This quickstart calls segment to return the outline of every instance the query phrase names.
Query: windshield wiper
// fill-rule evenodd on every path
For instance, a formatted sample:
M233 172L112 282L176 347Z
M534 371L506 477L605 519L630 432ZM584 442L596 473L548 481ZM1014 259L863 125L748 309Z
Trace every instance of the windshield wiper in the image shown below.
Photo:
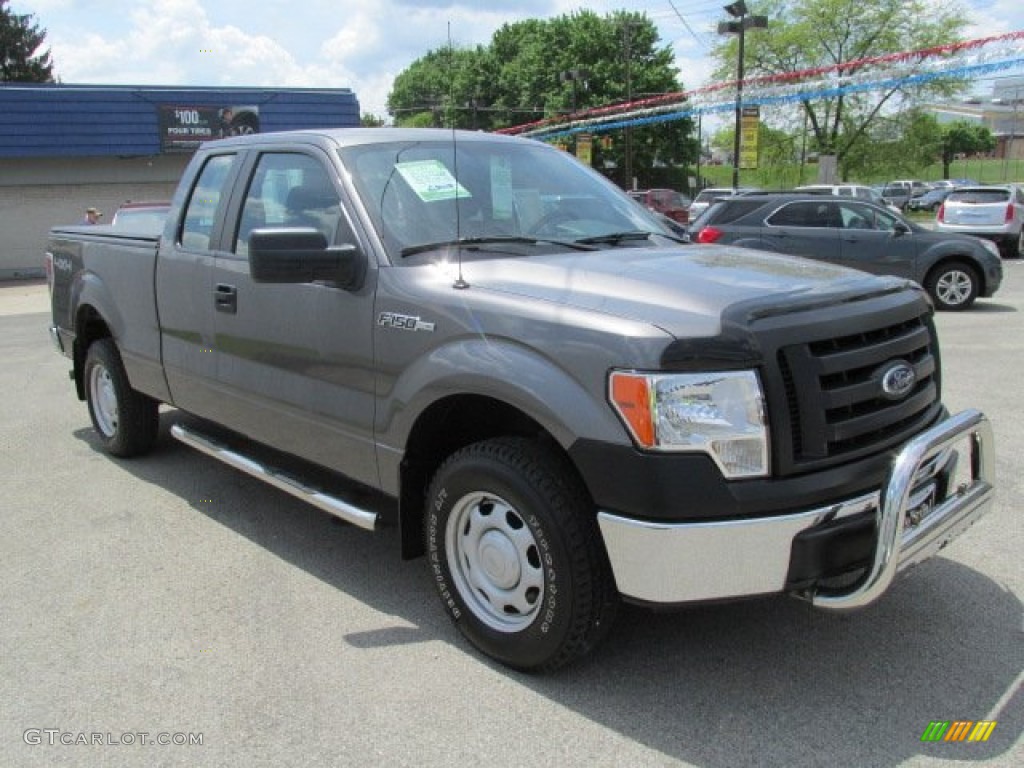
M575 242L583 244L616 244L624 241L641 240L646 240L655 235L680 242L684 242L683 240L667 233L644 231L646 230L628 230L630 231L615 232L602 235L590 236L577 239Z
M452 240L408 246L402 249L400 253L403 258L408 256L445 247L502 244L525 244L529 245L546 244L552 244L576 250L589 251L597 249L583 241L568 241L557 239L539 238L524 236L504 235L500 236L463 237Z

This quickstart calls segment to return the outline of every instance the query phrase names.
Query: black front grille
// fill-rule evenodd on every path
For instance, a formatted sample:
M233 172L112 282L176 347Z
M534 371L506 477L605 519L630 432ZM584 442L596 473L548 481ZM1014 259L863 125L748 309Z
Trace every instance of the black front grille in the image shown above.
M789 421L785 439L776 440L777 462L784 473L801 471L866 454L899 443L935 416L939 396L937 352L935 348L933 329L928 315L920 315L893 323L777 348L776 358L785 404L775 412ZM884 392L881 379L891 367L901 361L907 363L915 373L913 388L895 400Z

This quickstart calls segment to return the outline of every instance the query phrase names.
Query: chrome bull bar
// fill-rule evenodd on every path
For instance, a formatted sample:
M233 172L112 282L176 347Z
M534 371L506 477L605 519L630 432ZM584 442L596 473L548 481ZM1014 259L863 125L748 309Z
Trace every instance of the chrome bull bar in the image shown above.
M865 577L851 590L840 594L819 592L810 596L815 607L837 610L855 609L871 603L885 592L899 571L929 558L966 530L987 511L994 497L994 439L990 422L981 412L972 409L956 414L910 441L897 455L882 491L881 502L876 509L877 539L871 565ZM956 462L957 475L965 475L964 479L957 478L940 499L935 496L935 476L950 461Z

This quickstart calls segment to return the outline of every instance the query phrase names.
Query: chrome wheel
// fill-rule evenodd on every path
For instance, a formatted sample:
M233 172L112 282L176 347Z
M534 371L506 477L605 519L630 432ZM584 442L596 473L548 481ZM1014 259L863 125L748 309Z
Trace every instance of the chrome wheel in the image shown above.
M90 369L89 382L89 388L92 395L91 400L96 426L105 437L112 437L116 435L119 422L119 412L117 395L113 380L107 368L100 365L95 365Z
M448 567L458 593L465 599L467 607L478 619L489 627L500 632L517 632L529 626L538 615L545 584L544 574L539 548L531 530L517 510L504 500L491 494L476 492L465 495L454 504L446 526L445 536Z
M930 290L937 306L941 309L964 309L973 303L978 294L978 278L970 268L961 264L950 264L937 273L931 282Z

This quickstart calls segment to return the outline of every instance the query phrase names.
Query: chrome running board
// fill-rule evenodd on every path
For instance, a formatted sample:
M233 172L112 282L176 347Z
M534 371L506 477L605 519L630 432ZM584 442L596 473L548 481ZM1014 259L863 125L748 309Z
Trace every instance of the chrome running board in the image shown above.
M341 499L305 485L299 481L272 468L180 425L176 424L170 428L173 437L191 447L271 485L297 498L358 527L371 531L376 528L378 514L351 504Z

